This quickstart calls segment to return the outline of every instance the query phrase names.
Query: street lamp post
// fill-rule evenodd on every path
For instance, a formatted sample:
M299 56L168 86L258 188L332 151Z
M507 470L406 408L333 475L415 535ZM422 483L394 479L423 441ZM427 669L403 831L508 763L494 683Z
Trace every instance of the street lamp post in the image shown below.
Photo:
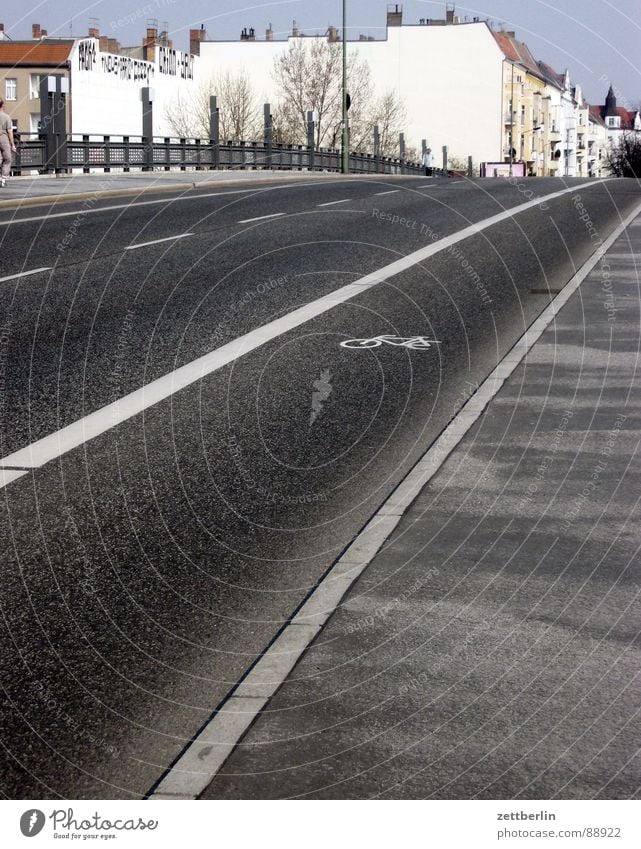
M514 140L514 62L511 63L511 88L510 111L510 137L509 160L509 177L513 176L514 152L513 142Z
M341 169L343 174L349 174L349 137L348 120L347 97L347 17L346 0L343 0L343 68L342 91L342 101L343 105L342 114L342 121L343 125L342 132L342 165Z

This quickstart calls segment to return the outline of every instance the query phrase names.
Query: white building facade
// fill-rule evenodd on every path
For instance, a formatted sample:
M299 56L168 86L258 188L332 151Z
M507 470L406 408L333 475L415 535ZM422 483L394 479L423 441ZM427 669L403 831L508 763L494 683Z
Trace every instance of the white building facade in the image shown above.
M445 26L413 25L389 26L384 40L348 42L348 51L357 53L359 60L368 62L377 96L393 89L406 108L407 120L404 130L407 145L420 150L422 140L426 139L440 167L442 146L447 146L450 157L466 160L469 155L477 162L497 159L501 152L501 124L503 55L485 21ZM266 102L277 103L278 93L273 73L275 60L286 52L296 36L292 35L285 41L202 41L200 45L201 73L205 79L221 72L246 73L257 96ZM327 39L326 35L303 37Z
M201 60L197 56L167 47L155 45L153 62L125 55L100 52L98 39L89 38L76 41L69 56L70 68L71 122L70 132L75 135L110 135L142 136L142 90L149 87L153 103L153 136L168 137L175 135L168 119L168 113L177 96L188 97L195 94L199 85Z

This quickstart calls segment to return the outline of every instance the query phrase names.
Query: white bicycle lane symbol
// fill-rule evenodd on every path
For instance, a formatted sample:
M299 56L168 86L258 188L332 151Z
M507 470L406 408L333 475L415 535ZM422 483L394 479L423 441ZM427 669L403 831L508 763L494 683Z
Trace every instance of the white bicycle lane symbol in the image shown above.
M409 337L401 337L390 335L382 335L371 338L352 339L341 342L341 347L349 349L369 349L381 347L384 344L414 350L428 350L434 345L441 345L440 341L432 340L421 336Z

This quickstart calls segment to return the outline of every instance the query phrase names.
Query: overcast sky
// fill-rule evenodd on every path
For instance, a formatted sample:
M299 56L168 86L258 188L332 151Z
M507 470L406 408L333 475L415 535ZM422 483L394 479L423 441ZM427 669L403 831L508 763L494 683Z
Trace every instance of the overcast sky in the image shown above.
M609 81L613 82L621 106L641 103L641 1L637 0L474 0L467 4L456 4L457 15L487 18L516 31L519 38L527 42L537 58L545 60L559 71L569 68L573 80L581 84L587 99L603 104ZM26 0L3 0L1 14L7 33L14 38L30 38L32 22L38 22L53 35L85 35L91 18L97 18L102 33L115 36L124 44L140 44L148 18L166 22L176 47L187 50L189 29L204 24L210 38L235 40L243 27L254 26L261 38L268 23L272 22L277 35L290 32L293 18L297 20L303 32L324 31L329 23L341 24L342 0L224 0L64 0ZM357 37L360 32L384 38L387 0L347 0L349 36ZM416 24L421 17L444 18L445 3L407 0L403 4L405 22ZM438 80L430 80L430 85L438 85Z

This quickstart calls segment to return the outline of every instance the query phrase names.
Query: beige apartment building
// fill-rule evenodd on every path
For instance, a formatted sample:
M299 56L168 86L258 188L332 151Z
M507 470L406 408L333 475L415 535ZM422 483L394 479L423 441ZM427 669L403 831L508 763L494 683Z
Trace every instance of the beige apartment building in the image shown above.
M75 40L47 40L45 31L41 31L39 25L34 25L33 30L34 41L12 41L8 39L0 39L0 96L5 102L5 110L23 137L38 132L38 122L40 118L40 76L54 73L61 74L69 78L70 72L69 57ZM70 103L67 102L67 127L70 120Z

